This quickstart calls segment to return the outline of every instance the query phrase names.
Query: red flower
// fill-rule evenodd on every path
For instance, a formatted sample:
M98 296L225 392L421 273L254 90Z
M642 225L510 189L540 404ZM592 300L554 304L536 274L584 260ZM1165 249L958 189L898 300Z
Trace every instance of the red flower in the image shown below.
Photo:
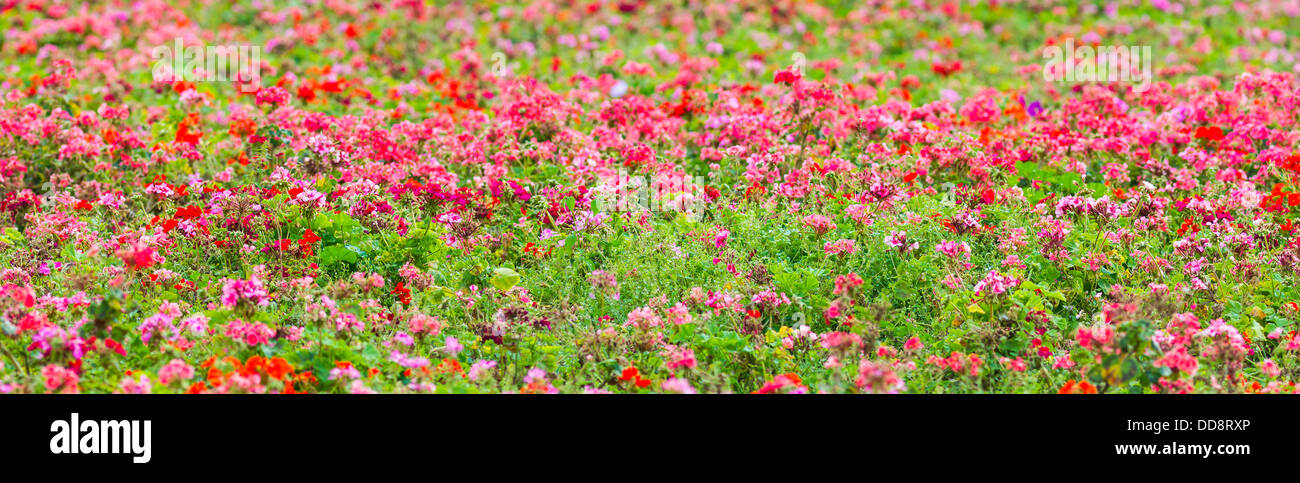
M720 192L717 188L710 186L705 186L705 192L710 199L716 199L720 197Z
M297 96L305 102L310 102L316 98L315 91L310 87L305 85L298 88L297 92Z
M791 85L801 78L801 75L797 73L792 69L778 71L774 76L774 83Z
M393 294L397 294L399 296L399 300L405 305L409 305L411 301L410 290L404 287L404 282L398 282L394 289L389 293Z
M444 358L440 364L434 369L438 372L444 374L459 374L464 372L458 360L449 358Z
M197 114L191 113L179 124L176 132L175 141L181 143L196 144L203 134L196 130L191 132L191 127L197 127L199 120Z
M321 241L321 238L314 233L309 227L305 232L303 236L299 241L300 244L313 244Z
M1293 171L1300 173L1300 154L1294 154L1289 156L1287 160L1283 162L1282 167L1283 169Z
M122 344L112 339L105 339L104 342L105 347L113 351L122 356L126 356L126 350Z
M336 80L319 84L319 89L328 92L335 93L339 93L343 92L343 89L347 82L343 80Z
M796 373L787 373L778 376L767 382L759 389L753 392L756 394L768 394L775 393L781 389L789 387L807 389L802 384L801 378Z
M243 137L255 133L257 128L256 123L250 119L245 118L231 121L228 132L233 136Z
M1058 391L1059 394L1096 394L1097 392L1096 388L1085 380L1077 382L1071 378Z
M638 370L634 367L627 367L622 372L618 380L622 382L626 382L631 381L637 388L647 388L652 384L652 380L641 377Z
M136 270L142 270L151 267L154 263L154 249L148 246L138 245L139 246L130 247L118 253L119 257L123 260L127 267Z
M278 380L283 380L287 376L292 376L293 372L293 368L285 359L278 357L270 358L269 364L265 368L267 375Z
M250 161L247 155L247 152L241 152L239 157L230 159L227 163L228 165L232 165L237 162L241 165L246 166L248 165Z
M173 218L188 220L196 218L202 214L203 210L196 206L191 205L182 208L178 208Z
M1211 141L1216 141L1224 138L1224 134L1222 129L1216 126L1201 126L1196 129L1195 133L1195 137L1199 139L1205 139Z
M932 64L932 71L944 77L948 77L962 70L962 64L960 60L955 60L947 64L939 62Z

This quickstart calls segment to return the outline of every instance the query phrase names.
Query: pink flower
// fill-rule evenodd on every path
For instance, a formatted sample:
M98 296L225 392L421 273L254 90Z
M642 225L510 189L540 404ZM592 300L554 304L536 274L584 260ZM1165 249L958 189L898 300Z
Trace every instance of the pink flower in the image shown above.
M952 259L956 259L963 256L969 262L971 250L969 246L966 242L958 242L945 240L935 246L935 251Z
M490 360L479 360L472 364L467 374L467 378L471 381L477 381L481 379L493 369L497 366L497 362Z
M805 216L802 220L805 226L812 228L819 236L837 228L837 226L828 216L817 214Z
M221 301L227 308L234 309L242 302L252 306L262 307L269 304L269 294L257 276L253 275L249 280L227 280L224 286Z
M1079 327L1076 333L1076 341L1081 348L1088 349L1092 349L1108 346L1115 336L1114 326L1108 325L1096 326L1098 327L1087 328Z
M434 336L439 334L443 327L443 323L437 316L431 316L418 312L413 315L408 323L408 327L411 332L418 336Z
M1276 378L1280 374L1281 370L1278 364L1270 358L1260 362L1259 367L1262 372L1271 378Z
M843 315L842 310L838 302L832 302L824 311L824 318L828 321L837 319Z
M891 358L897 356L897 350L887 345L882 345L877 348L877 356L883 358Z
M856 253L857 249L855 240L849 239L841 239L831 242L827 242L824 246L824 250L825 254L830 255L851 254Z
M159 307L158 312L144 319L138 327L141 334L141 341L147 344L151 340L155 333L168 333L169 340L179 337L181 334L182 328L176 326L173 321L182 315L179 304L171 302L163 302Z
M334 380L343 379L352 380L360 378L361 374L352 363L345 361L337 362L335 367L331 369L327 380Z
M921 350L924 346L920 340L917 336L912 336L905 342L904 346L904 350L913 352Z
M464 346L454 337L447 337L444 343L444 351L454 357L456 356L464 350Z
M1069 356L1068 354L1063 354L1055 357L1053 363L1053 369L1067 369L1072 368L1077 364Z
M640 307L630 312L627 317L627 321L624 326L636 327L645 329L646 328L659 327L663 325L663 321L652 309L645 307Z
M51 392L68 393L75 393L79 392L78 385L79 381L79 377L77 373L62 366L54 364L43 366L41 373L47 390Z
M677 303L677 304L667 310L670 322L676 325L691 323L693 319L686 305L680 302Z
M359 379L354 379L349 386L349 394L374 394L377 392L372 389L368 387L364 384L363 380Z
M150 394L152 389L152 383L146 374L140 374L137 380L127 376L122 380L119 386L118 393L125 394Z
M261 322L251 323L236 319L227 324L224 335L234 340L241 341L250 346L263 345L269 345L271 339L276 332Z
M722 229L716 234L714 239L716 248L720 249L726 246L727 240L731 232L725 229Z
M975 294L988 293L994 295L999 295L1020 284L1022 280L1001 274L994 270L990 270L984 279L977 283L974 288Z
M1082 260L1087 263L1090 271L1097 271L1102 266L1108 264L1108 257L1103 253L1098 253L1095 252Z
M696 394L696 391L686 379L673 377L665 380L661 386L665 392L681 394Z
M1194 376L1200 364L1195 357L1189 354L1186 347L1179 347L1165 353L1165 355L1153 362L1152 365L1158 367L1167 367L1173 370L1178 371L1190 376Z
M1027 365L1022 357L1017 357L1013 360L1006 357L999 357L999 363L1011 371L1019 372L1023 372L1027 370Z
M525 384L531 384L536 382L543 383L548 379L546 378L547 374L545 370L535 367L528 370L523 379Z
M836 331L827 333L822 336L822 346L827 349L834 351L849 351L861 346L862 342L861 337L854 333Z
M663 354L666 360L665 365L669 370L675 370L684 368L688 369L696 367L696 361L693 350L673 347Z
M1002 262L1002 266L1008 268L1014 268L1025 269L1026 265L1016 254L1012 253L1007 255Z
M159 382L165 385L169 385L173 382L179 382L192 379L194 375L194 368L181 359L173 359L158 372Z
M891 231L891 234L885 238L885 245L895 248L901 253L914 250L919 247L919 242L909 242L906 231Z
M874 361L863 358L858 365L858 376L855 382L860 391L871 393L896 394L905 389L903 382L894 369L887 361Z
M849 293L850 290L855 289L863 284L864 280L855 273L848 273L850 274L838 276L835 280L835 288L833 292L834 295L839 295Z
M286 90L280 87L273 86L273 87L259 89L256 95L256 104L265 104L278 105L287 103L291 97L290 93Z
M754 295L751 299L751 303L761 306L768 309L791 304L789 298L783 293L778 293L771 290L765 290Z

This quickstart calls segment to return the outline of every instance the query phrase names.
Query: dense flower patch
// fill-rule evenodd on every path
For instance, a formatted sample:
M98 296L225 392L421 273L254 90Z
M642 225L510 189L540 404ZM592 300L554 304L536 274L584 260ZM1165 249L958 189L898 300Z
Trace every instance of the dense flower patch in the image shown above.
M1294 392L1300 373L1300 129L1299 32L1295 2L945 2L748 2L546 1L511 3L328 0L316 2L67 2L22 0L0 3L5 29L0 47L0 307L0 392L256 393L485 392L543 393ZM1068 42L1079 45L1147 45L1155 54L1149 89L1124 82L1048 82L1041 50ZM154 50L184 43L261 47L256 80L159 80Z

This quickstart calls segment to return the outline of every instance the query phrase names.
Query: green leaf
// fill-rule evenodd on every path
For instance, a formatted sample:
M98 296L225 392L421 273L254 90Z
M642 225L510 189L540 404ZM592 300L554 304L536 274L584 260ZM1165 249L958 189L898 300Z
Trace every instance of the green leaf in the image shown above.
M1078 364L1082 364L1089 363L1093 361L1093 357L1087 350L1080 348L1075 348L1070 354L1070 359L1074 362Z
M576 233L574 234L570 234L565 240L564 245L564 249L565 253L572 253L577 247L578 238Z
M358 262L358 257L356 253L343 245L336 244L322 248L320 256L322 266L328 266L343 263L343 262L354 263Z
M499 290L506 291L516 286L522 277L512 269L502 267L494 270L493 275L489 280L492 285Z
M367 363L373 364L380 359L382 355L378 349L372 344L367 344L363 350L361 354L364 359Z

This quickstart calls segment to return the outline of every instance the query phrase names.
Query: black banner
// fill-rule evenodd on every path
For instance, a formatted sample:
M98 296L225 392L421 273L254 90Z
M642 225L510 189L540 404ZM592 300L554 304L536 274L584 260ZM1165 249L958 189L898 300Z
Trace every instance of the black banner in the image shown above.
M542 460L550 469L583 469L594 463L662 461L666 457L691 455L692 465L716 466L719 471L752 470L771 464L820 465L871 461L899 464L969 463L973 475L992 462L1014 457L1016 469L1105 462L1138 464L1173 463L1182 468L1229 467L1250 461L1275 461L1295 452L1295 397L1152 396L1118 397L1066 396L901 396L879 397L829 396L540 396L317 396L286 397L70 395L0 398L0 411L7 415L0 459L7 465L31 465L92 472L113 468L146 473L234 464L243 460L268 462L289 473L383 468L432 461L511 467ZM109 444L134 422L134 440L113 452ZM141 436L148 420L147 445Z

